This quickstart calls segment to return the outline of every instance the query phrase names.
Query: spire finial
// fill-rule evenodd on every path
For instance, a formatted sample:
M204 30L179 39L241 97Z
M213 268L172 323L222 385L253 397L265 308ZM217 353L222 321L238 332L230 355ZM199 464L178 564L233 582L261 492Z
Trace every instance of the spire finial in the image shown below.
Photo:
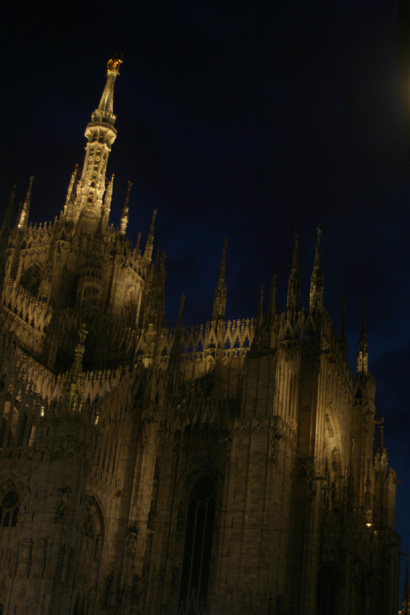
M289 313L293 313L299 311L300 297L300 284L299 261L299 233L297 229L295 232L295 244L293 254L293 259L291 273L289 278L287 300L287 309Z
M153 212L150 228L144 253L144 259L149 260L151 261L153 248L154 240L155 221L157 213L157 209L154 209Z
M227 238L224 238L222 253L219 276L214 298L212 318L215 322L225 320L226 306L226 295L227 291L226 284L226 253L228 242Z
M16 185L14 184L11 189L10 198L7 206L6 211L0 231L0 238L1 236L0 242L3 243L3 237L7 232L7 239L10 228L12 212L14 204L15 195L16 189Z
M183 309L185 298L184 294L181 294L179 309L177 323L175 328L174 337L169 357L168 370L172 371L178 368L181 352L181 345ZM172 385L175 386L175 379Z
M323 277L321 261L321 239L322 231L320 225L317 228L317 239L316 244L314 265L311 278L310 291L310 297L309 310L312 312L323 307Z
M74 205L76 200L78 184L79 169L79 165L76 164L73 172L72 172L66 198L64 209L64 216L67 216L67 218L72 219L74 215Z
M132 185L133 185L131 181L128 181L128 186L125 200L122 212L120 224L120 231L119 231L121 235L125 235L126 230L127 228L129 216L129 204L130 192Z
M105 193L103 204L104 211L103 212L106 224L107 223L108 223L111 209L111 205L113 192L114 178L114 174L112 174Z
M23 229L27 226L29 210L31 201L32 186L34 180L34 176L30 177L29 185L26 196L20 215L19 220L17 225L19 229Z
M114 56L107 62L107 79L105 87L97 110L110 118L113 118L113 100L115 80L119 74L119 69L123 61L120 57Z
M374 456L374 460L375 466L377 470L386 473L388 466L388 457L387 450L384 445L384 418L381 414L376 422L378 426L378 441L375 452Z
M257 313L255 327L254 339L252 345L252 350L259 350L261 347L262 328L263 318L263 307L264 289L264 285L261 281L260 287Z
M3 282L3 279L5 271L7 256L7 250L10 232L10 228L12 212L14 204L15 195L16 189L16 185L13 185L3 221L0 231L0 286Z
M342 300L342 306L340 326L340 341L342 350L346 356L347 351L347 347L346 324L346 301L344 297Z
M368 374L368 344L366 334L366 327L365 304L365 299L366 298L362 297L361 304L361 311L360 334L358 343L357 354L357 373Z
M274 273L271 278L268 308L266 313L262 320L259 336L261 349L271 347L271 338L272 330L275 324L276 304L277 278L276 273ZM262 304L260 302L259 314L263 308Z
M269 300L268 309L268 314L269 318L273 318L275 314L276 310L276 305L277 283L277 276L276 272L274 272L271 279L270 288Z

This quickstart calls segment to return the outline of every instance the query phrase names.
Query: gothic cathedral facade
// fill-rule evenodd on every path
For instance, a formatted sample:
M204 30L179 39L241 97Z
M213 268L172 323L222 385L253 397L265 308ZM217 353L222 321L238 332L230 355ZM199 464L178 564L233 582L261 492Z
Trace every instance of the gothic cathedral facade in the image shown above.
M182 307L174 330L166 328L164 311L165 255L153 256L155 211L144 249L127 239L128 197L117 229L109 221L114 178L106 179L107 160L116 135L113 96L120 60L108 62L105 89L86 129L87 143L83 167L73 172L64 207L53 223L33 225L28 221L32 181L14 227L10 228L12 201L7 208L0 238L0 615L314 615L393 615L397 610L399 540L394 530L396 475L390 467L383 441L383 423L374 410L375 382L370 372L363 306L355 375L348 366L344 329L337 333L324 306L319 229L307 309L301 309L297 237L289 281L286 311L279 312L275 305L276 282L273 278L267 311L260 307L256 318L226 321L225 243L210 323L194 327L183 327Z

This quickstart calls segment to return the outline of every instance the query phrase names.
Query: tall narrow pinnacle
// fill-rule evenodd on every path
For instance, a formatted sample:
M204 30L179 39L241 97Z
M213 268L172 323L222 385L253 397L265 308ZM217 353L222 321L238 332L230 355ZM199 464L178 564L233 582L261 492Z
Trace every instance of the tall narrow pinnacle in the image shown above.
M263 308L264 288L263 281L260 286L259 299L258 303L258 307L255 326L254 341L253 339L252 350L259 350L261 346L262 325L263 319Z
M267 349L271 347L271 336L273 328L275 323L276 305L277 279L276 273L274 273L271 279L269 297L268 308L266 313L263 317L259 335L260 341L260 349ZM260 310L262 307L260 305Z
M309 308L310 312L320 309L323 305L323 277L321 259L321 239L322 231L319 226L317 229L317 238L315 254L315 258L310 287L310 299Z
M226 296L227 292L226 281L226 253L228 242L229 241L225 238L223 243L223 247L221 261L219 276L217 286L215 292L213 307L212 319L216 322L225 320L226 306Z
M157 213L157 209L155 209L154 208L151 222L150 229L144 253L144 259L149 260L151 261L154 242L155 221Z
M102 201L106 185L106 174L108 158L112 145L116 139L117 133L114 126L116 117L113 112L113 97L115 81L119 73L119 67L122 61L118 58L112 58L107 65L107 75L105 87L98 108L92 113L91 120L86 128L85 135L88 141L80 180L78 186L76 201L76 212L74 220L81 219L81 225L96 228L100 219Z
M6 263L7 257L7 250L10 233L11 218L14 204L16 185L13 185L3 221L0 231L0 284L2 284L5 272Z
M272 320L276 312L276 305L277 283L277 275L275 272L272 276L270 285L270 289L268 309L267 315L269 320Z
M70 371L66 373L65 381L62 389L62 393L59 399L59 405L64 414L77 414L82 411L84 395L84 376L82 362L85 351L85 347L84 343L88 332L85 324L82 324L78 334L79 338L79 342L76 346L74 352L74 362Z
M378 442L375 450L374 459L375 466L378 471L386 472L388 467L388 459L387 450L384 445L384 417L380 416L376 422L378 425L379 432L378 435Z
M34 179L34 175L30 177L29 185L25 200L22 208L20 214L19 220L17 225L19 229L23 229L23 228L27 227L28 218L31 199L32 187Z
M365 298L363 296L361 307L361 314L360 333L357 350L357 374L368 374L368 344L366 334L365 302Z
M9 201L7 206L6 211L0 231L0 245L2 249L5 240L7 244L10 229L12 212L13 210L16 189L16 185L13 185L12 188Z
M288 287L287 300L287 309L289 313L293 313L299 311L300 299L300 284L299 261L299 234L297 230L295 233L295 245L293 255L293 260L291 272L289 279Z
M71 176L69 186L67 192L66 200L64 208L64 215L71 219L73 218L74 214L73 208L76 200L77 192L77 188L79 172L79 166L77 163L73 172Z
M403 594L402 611L401 610L402 615L410 615L410 598L409 575L409 557L406 553L406 562L405 577L403 590Z
M121 235L125 235L128 223L129 217L129 205L130 191L132 186L132 182L128 180L128 185L127 192L122 212L120 224L120 231L119 231Z
M181 295L178 317L177 322L175 329L173 342L170 353L168 366L168 370L174 369L178 367L181 353L181 345L183 309L185 298L184 294Z

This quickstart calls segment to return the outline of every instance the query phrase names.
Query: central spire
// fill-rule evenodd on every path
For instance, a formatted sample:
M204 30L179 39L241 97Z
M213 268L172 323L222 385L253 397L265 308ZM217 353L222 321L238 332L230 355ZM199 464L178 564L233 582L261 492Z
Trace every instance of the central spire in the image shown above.
M109 153L117 135L117 131L114 126L116 118L113 112L114 85L119 72L119 68L122 62L121 58L113 57L107 62L106 84L97 109L92 114L91 119L86 128L85 135L88 141L85 150L85 156L81 175L78 185L75 201L66 213L74 222L81 221L81 225L88 226L91 230L98 226L103 198L106 186L106 172Z

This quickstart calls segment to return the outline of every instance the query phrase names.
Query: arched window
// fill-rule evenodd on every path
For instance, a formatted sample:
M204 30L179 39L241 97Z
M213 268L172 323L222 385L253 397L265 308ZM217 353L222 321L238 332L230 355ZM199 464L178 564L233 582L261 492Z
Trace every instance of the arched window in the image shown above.
M317 602L317 615L336 615L336 592L337 588L335 571L332 565L325 565L320 568L318 581Z
M25 271L21 277L20 282L21 286L30 293L35 296L37 296L40 285L41 279L41 275L39 267L34 264Z
M20 499L19 495L11 481L7 481L0 490L0 527L12 528L17 525Z
M203 475L194 485L190 494L186 527L184 551L179 600L179 606L180 612L189 615L195 615L205 609L207 601L211 557L215 515L215 483L208 475Z
M137 308L137 296L135 287L132 286L127 288L124 294L122 313L122 318L125 325L130 327L134 327L136 322Z
M104 535L103 518L99 507L94 498L90 497L86 499L86 506L83 525L83 533L88 553L94 561L99 561L101 558Z

